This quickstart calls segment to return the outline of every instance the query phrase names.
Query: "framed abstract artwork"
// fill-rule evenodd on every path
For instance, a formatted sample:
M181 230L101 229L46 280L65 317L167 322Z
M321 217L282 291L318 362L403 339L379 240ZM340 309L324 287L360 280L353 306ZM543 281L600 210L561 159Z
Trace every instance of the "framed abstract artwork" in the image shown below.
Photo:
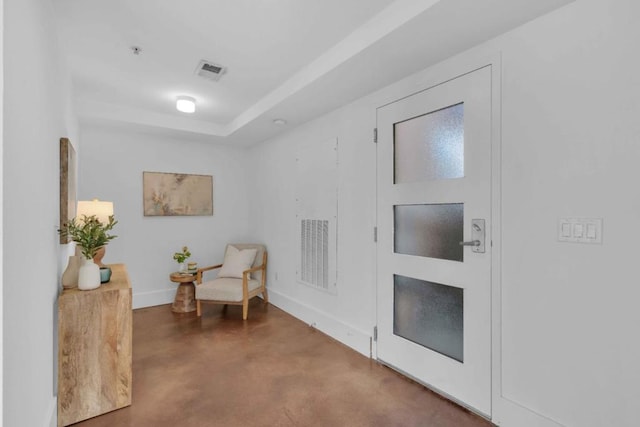
M143 204L144 216L213 216L213 177L209 175L153 172L143 172Z
M74 149L68 138L60 138L60 228L70 220L76 216L76 195L77 175L76 154ZM60 243L65 244L71 241L70 237L60 234Z

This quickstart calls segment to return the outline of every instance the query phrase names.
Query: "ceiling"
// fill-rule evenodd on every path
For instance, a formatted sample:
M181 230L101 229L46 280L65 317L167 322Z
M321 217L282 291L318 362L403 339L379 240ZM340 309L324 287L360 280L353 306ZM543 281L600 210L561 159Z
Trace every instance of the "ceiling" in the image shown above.
M54 0L62 49L68 60L80 123L103 123L130 128L141 128L188 138L244 145L257 143L509 30L573 0L182 0ZM217 83L195 75L197 64L204 59L227 67L227 71ZM179 94L196 98L197 111L191 115L175 110L175 99ZM272 121L277 118L286 119L286 126L277 126ZM133 45L142 49L137 56L132 50Z

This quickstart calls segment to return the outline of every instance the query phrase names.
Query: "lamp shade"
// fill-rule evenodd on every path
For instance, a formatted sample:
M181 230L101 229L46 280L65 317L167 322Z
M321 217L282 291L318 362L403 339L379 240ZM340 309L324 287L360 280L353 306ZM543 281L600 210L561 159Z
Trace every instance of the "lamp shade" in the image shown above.
M88 216L95 215L100 222L104 224L108 223L109 216L114 215L113 202L101 201L97 199L94 199L90 201L78 201L77 212L77 217L82 219L83 215Z

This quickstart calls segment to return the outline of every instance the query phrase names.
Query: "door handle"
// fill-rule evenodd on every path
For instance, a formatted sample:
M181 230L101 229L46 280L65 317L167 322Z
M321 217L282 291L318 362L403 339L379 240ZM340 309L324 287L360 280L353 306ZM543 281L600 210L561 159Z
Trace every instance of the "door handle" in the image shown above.
M471 246L472 252L479 253L485 253L485 219L472 219L471 226L471 239L473 240L458 242L462 246Z

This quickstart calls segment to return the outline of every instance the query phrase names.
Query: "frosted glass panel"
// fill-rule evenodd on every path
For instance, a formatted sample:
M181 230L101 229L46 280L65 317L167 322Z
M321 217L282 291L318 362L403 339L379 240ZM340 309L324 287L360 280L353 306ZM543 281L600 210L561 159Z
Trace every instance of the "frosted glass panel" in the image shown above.
M394 334L461 362L464 362L463 329L463 289L398 275L394 275Z
M464 176L464 108L462 103L394 124L394 183L420 182L438 179L445 179L460 178Z
M463 246L458 245L463 239L463 229L464 207L462 203L449 204L401 205L394 206L394 253L458 261L463 261Z

